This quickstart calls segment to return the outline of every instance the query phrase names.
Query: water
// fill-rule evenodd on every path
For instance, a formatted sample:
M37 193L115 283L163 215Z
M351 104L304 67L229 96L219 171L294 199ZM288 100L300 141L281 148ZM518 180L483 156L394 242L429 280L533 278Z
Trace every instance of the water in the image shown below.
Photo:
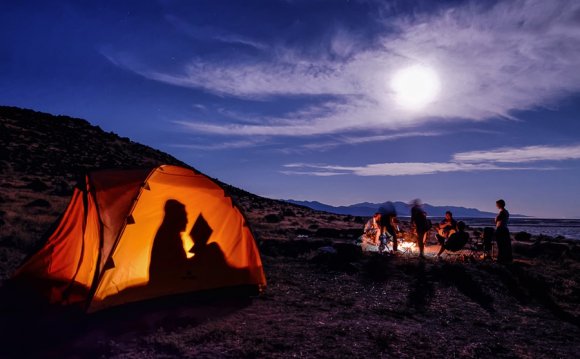
M553 237L559 236L563 236L566 238L580 240L580 219L552 219L530 218L510 218L508 225L511 233L514 234L523 231L535 235L545 235ZM490 218L461 218L466 224L472 227L495 227L494 219ZM432 223L436 223L442 219L434 219Z

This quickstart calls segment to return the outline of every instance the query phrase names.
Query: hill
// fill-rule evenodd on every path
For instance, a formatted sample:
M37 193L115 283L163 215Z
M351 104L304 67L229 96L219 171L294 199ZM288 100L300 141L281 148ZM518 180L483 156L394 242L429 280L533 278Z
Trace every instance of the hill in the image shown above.
M41 244L43 236L67 205L74 186L87 171L109 168L135 168L152 167L163 164L170 164L193 168L170 155L92 125L85 120L63 116L58 116L14 107L0 106L0 214L0 245L20 251L18 256L8 257L20 258ZM348 228L355 218L331 224L328 220L337 216L315 215L313 210L290 204L260 197L238 188L219 182L245 212L252 224L258 238L280 239L285 236L278 231L281 225L293 231L312 226L311 230L314 234L317 229L331 227L335 229ZM0 279L9 275L5 268L0 268ZM307 225L296 221L297 217L309 219ZM20 260L16 260L7 268L14 268Z
M2 226L1 243L16 245L21 248L28 249L35 246L38 240L64 209L67 204L74 185L87 171L105 168L123 168L150 167L163 164L187 165L167 154L137 143L113 133L108 133L84 120L61 116L55 116L34 111L2 106L0 110L0 169L0 222Z

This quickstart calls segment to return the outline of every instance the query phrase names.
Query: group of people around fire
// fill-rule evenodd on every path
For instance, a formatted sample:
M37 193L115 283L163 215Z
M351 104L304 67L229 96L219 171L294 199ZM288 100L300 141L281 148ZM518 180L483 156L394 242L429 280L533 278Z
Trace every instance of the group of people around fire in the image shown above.
M399 241L404 237L404 232L400 229L395 208L390 203L388 206L382 207L366 222L360 244L364 252L398 253ZM507 263L512 261L511 237L508 227L509 213L505 208L505 201L501 199L496 201L496 205L499 211L495 219L495 228L486 228L482 233L483 245L483 252L486 257L491 258L492 238L497 242L497 261ZM441 256L445 251L456 252L464 248L470 240L470 235L466 231L466 224L462 221L456 221L451 211L447 211L443 220L435 226L436 232L435 236L440 246L437 257ZM419 253L419 257L424 258L424 247L433 225L423 208L419 200L414 200L411 204L411 213L410 224ZM387 250L390 241L392 250Z

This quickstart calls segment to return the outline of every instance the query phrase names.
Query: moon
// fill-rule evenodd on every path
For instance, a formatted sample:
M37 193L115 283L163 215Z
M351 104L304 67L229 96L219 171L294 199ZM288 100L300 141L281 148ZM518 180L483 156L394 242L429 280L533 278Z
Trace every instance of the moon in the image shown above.
M395 94L395 100L398 105L408 110L419 110L423 108L434 101L439 93L440 89L440 82L437 73L431 68L421 65L415 65L401 69L394 74L391 83L391 87Z

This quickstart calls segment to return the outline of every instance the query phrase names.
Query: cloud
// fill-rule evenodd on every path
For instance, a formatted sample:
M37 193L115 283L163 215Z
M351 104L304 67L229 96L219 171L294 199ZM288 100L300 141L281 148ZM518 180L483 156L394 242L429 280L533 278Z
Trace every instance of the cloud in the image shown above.
M228 32L218 28L210 26L196 26L184 20L180 17L172 14L168 14L163 18L179 31L193 38L203 40L211 39L226 43L243 45L255 48L255 49L264 50L268 46L262 43L237 34Z
M515 0L482 5L472 2L393 20L393 16L389 16L382 33L377 34L376 46L354 51L347 31L335 31L328 44L322 44L319 57L301 48L275 44L269 46L269 51L253 58L232 56L217 60L200 55L185 66L170 72L144 67L123 57L106 56L114 63L150 79L177 86L199 89L221 96L230 96L250 100L268 101L272 98L294 96L325 96L325 100L296 112L265 118L250 125L219 122L207 118L203 121L181 120L180 124L191 131L227 135L305 136L375 129L406 129L436 119L481 121L496 117L511 117L514 110L526 110L553 104L557 100L580 90L580 27L577 20L580 15L580 2L572 0ZM415 64L421 64L432 68L439 74L442 90L437 99L421 111L408 111L398 106L388 83L396 71ZM219 35L234 42L252 42ZM338 56L328 56L331 51Z
M280 171L281 174L290 175L303 175L321 177L326 177L344 175L351 174L347 172L339 172L317 171Z
M256 139L254 140L245 140L225 142L221 141L217 141L214 143L205 144L201 143L197 144L173 144L167 145L170 147L186 149L199 150L209 151L222 150L237 149L248 148L267 145L268 143L263 139Z
M305 144L299 147L302 149L317 150L323 151L346 145L354 145L367 143L393 141L406 138L419 137L433 137L446 135L442 132L432 132L427 131L423 132L407 132L379 135L357 136L338 136L332 141L324 141Z
M506 148L483 151L464 152L453 155L452 161L446 162L398 162L370 164L362 166L346 166L322 164L292 163L284 165L284 167L293 169L281 171L280 173L296 175L344 175L349 174L359 176L398 176L425 175L441 173L460 172L533 170L545 171L559 169L554 167L547 166L525 167L513 165L529 162L544 161L556 161L580 159L580 145L558 147L542 146L531 146L519 148ZM512 165L506 167L508 163Z
M383 175L390 176L413 175L429 174L449 172L469 172L487 170L502 170L499 167L486 164L480 165L452 163L414 163L383 163L367 165L362 167L357 167L353 169L353 174L360 176L372 176Z
M441 163L409 162L401 163L380 163L361 166L346 166L326 165L302 164L302 169L313 169L313 171L281 171L281 173L287 174L318 175L324 174L328 176L333 175L344 175L349 174L359 176L399 176L424 175L440 173L457 172L495 171L518 170L528 170L537 168L520 168L498 166L493 164L474 164L445 162Z
M519 148L503 148L486 151L475 151L458 153L453 156L454 161L474 163L483 162L510 163L520 163L542 161L556 161L580 159L580 145L570 145L568 146L531 146Z

